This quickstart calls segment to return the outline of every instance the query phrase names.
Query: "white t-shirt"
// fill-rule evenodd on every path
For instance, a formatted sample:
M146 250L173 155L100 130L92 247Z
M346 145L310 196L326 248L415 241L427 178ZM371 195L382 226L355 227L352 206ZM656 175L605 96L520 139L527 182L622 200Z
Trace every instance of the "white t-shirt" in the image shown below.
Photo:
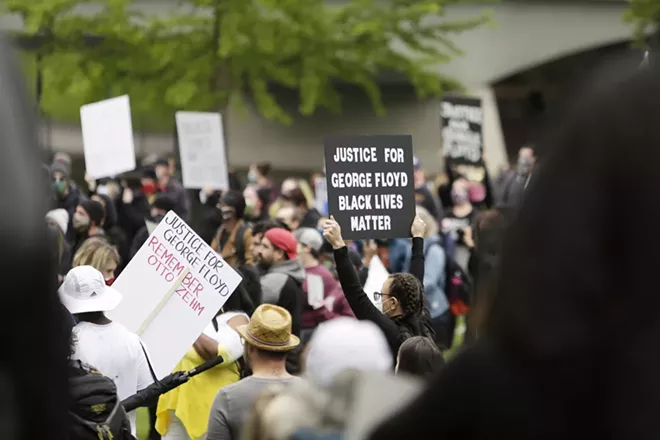
M229 359L224 359L224 363L230 363L239 359L243 354L243 343L242 339L238 333L228 325L228 321L237 316L244 316L249 322L249 317L247 314L240 312L225 312L215 318L218 325L218 330L216 330L212 323L207 326L203 333L207 336L217 341L219 345L227 351L230 357Z
M77 339L75 353L72 359L77 359L94 367L115 382L120 402L150 385L153 381L146 358L141 345L139 337L120 324L115 322L105 325L99 325L86 322L80 322L73 328ZM136 434L136 415L134 411L129 414L133 436Z

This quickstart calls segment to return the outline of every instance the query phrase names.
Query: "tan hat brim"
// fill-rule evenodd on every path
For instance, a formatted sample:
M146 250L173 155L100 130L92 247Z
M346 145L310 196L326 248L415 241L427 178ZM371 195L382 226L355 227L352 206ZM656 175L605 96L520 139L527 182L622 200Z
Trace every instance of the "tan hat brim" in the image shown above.
M296 335L291 334L288 342L286 345L271 345L264 342L256 339L247 331L249 325L236 326L236 330L243 339L248 343L253 346L266 351L277 352L283 352L290 351L294 349L300 345L300 340Z

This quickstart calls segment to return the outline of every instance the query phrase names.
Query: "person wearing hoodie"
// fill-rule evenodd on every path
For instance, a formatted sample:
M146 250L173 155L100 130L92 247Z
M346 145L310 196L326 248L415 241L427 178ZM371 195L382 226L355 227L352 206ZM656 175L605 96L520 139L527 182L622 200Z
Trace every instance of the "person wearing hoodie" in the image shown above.
M284 308L292 315L292 333L299 337L301 330L304 293L302 288L305 278L305 272L297 254L298 243L292 233L282 228L273 228L265 232L261 240L258 258L258 262L264 273L261 278L262 294L263 303L274 304ZM294 373L298 372L298 366L299 350L295 350L289 358L288 365L289 372Z
M90 198L102 204L104 208L104 213L103 228L110 244L116 247L121 259L120 265L117 269L117 274L118 276L129 261L130 245L124 232L118 225L118 219L117 210L114 202L109 195L96 193Z
M160 223L167 213L174 209L175 203L169 195L164 193L159 193L156 197L151 206L150 217L151 221L155 223ZM145 221L143 221L143 227L136 233L131 245L129 254L130 260L137 253L147 240L150 234L150 233Z
M315 229L307 228L300 228L293 233L298 241L298 252L299 258L305 270L305 280L303 284L303 289L306 299L303 305L302 318L302 342L304 346L318 325L326 321L342 316L355 317L342 291L339 283L328 269L319 262L319 254L324 242L322 235Z
M439 226L430 213L424 207L416 206L417 215L427 226L424 235L424 264L425 268L423 281L424 297L431 319L431 325L435 333L435 341L438 346L447 348L451 346L450 336L454 334L449 329L453 322L447 298L445 294L445 286L446 274L445 270L446 256L439 233ZM410 268L410 262L412 258L412 248L408 246L406 260L404 266L404 272L408 272Z

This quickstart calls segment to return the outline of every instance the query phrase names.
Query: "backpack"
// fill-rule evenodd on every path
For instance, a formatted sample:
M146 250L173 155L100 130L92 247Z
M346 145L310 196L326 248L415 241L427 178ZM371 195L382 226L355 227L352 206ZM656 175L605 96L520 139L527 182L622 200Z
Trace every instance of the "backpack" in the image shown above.
M114 382L109 378L103 375L93 367L76 360L71 360L69 367L69 387L71 401L69 411L71 422L68 439L73 440L135 440L131 433L131 426L126 413L120 403Z

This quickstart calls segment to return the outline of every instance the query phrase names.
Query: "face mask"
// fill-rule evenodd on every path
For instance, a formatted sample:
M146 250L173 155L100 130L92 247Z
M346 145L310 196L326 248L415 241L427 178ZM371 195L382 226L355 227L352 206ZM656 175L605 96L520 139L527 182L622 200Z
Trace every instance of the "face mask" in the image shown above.
M156 215L152 215L152 218L155 223L160 223L164 217L164 215L160 214L154 214Z
M53 182L53 188L56 194L60 196L63 196L66 191L67 187L67 183L65 181L61 180L57 180Z
M452 201L454 205L461 205L467 202L468 202L468 192L462 189L458 190L452 190L451 195Z
M106 286L112 286L113 282L114 284L115 278L116 277L112 277L112 278L105 280Z
M100 195L109 195L109 190L107 186L105 185L99 185L97 188L96 193Z
M254 183L257 181L257 177L256 173L250 170L248 173L248 181L252 183Z
M87 217L78 213L75 213L72 222L73 227L77 230L85 230L89 227L90 221L89 217Z
M235 217L235 211L233 208L227 207L222 207L221 210L223 220L229 220Z
M381 303L381 309L383 314L387 315L387 314L392 307L391 306L387 306L388 302L393 301L395 298L390 297Z
M147 183L149 184L143 184L142 186L142 190L145 195L149 195L153 194L156 190L156 185L151 183Z

